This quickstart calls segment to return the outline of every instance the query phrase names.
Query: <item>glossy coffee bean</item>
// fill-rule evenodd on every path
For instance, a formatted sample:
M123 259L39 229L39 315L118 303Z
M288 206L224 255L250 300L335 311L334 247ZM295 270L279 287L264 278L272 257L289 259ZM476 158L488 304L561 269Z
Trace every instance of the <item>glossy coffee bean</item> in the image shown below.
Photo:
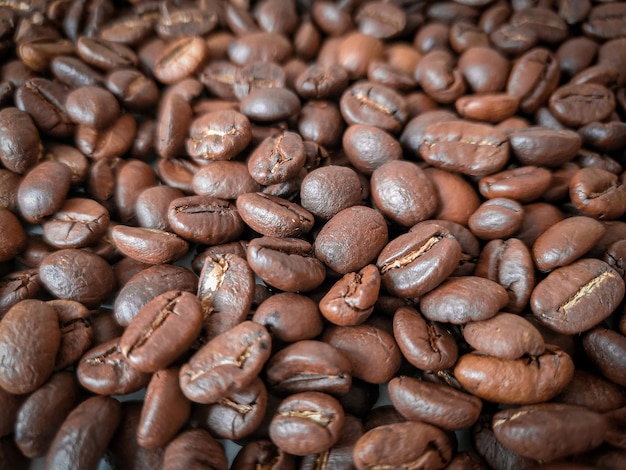
M295 293L285 292L272 295L261 303L257 308L252 318L253 321L266 327L272 337L286 343L292 343L302 340L312 339L318 336L322 331L324 326L318 305L308 297Z
M179 434L176 438L169 443L165 450L163 461L163 470L178 470L196 468L200 468L207 465L217 470L226 470L228 467L228 462L222 445L217 441L206 431L202 429L192 429Z

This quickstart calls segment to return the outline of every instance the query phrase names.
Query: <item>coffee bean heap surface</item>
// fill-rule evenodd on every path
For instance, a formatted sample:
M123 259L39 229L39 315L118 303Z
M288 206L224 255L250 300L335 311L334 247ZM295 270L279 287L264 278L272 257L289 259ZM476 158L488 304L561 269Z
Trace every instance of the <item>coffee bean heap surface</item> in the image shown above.
M593 469L626 469L626 170L626 2L598 0L196 0L0 0L0 468L190 470Z

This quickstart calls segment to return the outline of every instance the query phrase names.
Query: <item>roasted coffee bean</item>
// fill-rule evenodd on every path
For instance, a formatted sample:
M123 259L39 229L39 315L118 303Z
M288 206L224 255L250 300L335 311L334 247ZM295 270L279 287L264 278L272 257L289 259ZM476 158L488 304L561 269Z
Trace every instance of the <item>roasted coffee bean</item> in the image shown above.
M167 45L155 60L153 72L156 79L162 83L167 84L172 84L180 81L196 72L203 66L208 54L206 43L201 38L190 36L188 37L183 37Z
M248 160L248 170L253 179L262 185L270 185L287 181L294 178L304 166L306 159L304 146L302 138L299 134L288 131L284 131L275 136L270 136L264 139L258 147L253 151Z
M626 189L617 176L605 170L594 168L583 168L574 173L569 184L569 193L571 201L576 208L584 215L600 219L612 219L620 217L626 210L626 198L624 198L624 193Z
M371 125L390 132L399 132L407 119L407 110L405 101L396 91L384 86L364 81L355 84L344 92L340 101L341 114L348 124L358 124Z
M120 349L120 337L99 345L88 351L81 359L76 368L77 377L82 387L94 393L101 395L122 395L135 392L146 386L150 379L150 374L142 372L132 367Z
M193 177L192 181L194 193L224 199L236 199L241 195L247 193L253 193L261 190L261 185L252 178L245 163L238 161L216 161L199 169Z
M362 183L355 171L347 167L330 165L326 167L318 168L308 173L302 182L300 189L300 198L302 207L322 219L330 219L343 209L360 204L362 199Z
M218 77L224 76L223 80L227 82L231 81L231 99L235 97L240 100L244 99L248 95L254 90L266 88L285 88L285 73L282 67L277 64L269 62L254 62L239 68L228 62L224 62L234 69L226 70L225 76L220 74ZM230 74L232 74L232 79L228 79ZM229 96L221 96L225 99Z
M406 418L411 421L419 421L437 426L446 430L455 430L472 426L479 416L482 408L482 403L479 398L456 390L445 385L433 384L404 376L393 378L389 383L389 393L390 399L395 408Z
M496 50L485 47L473 47L463 52L459 59L458 68L473 91L481 96L487 93L496 93L504 90L509 73L510 65L509 61Z
M114 95L106 89L92 86L84 86L73 91L67 96L65 107L70 119L77 124L81 124L98 129L102 129L111 125L118 118L120 111L119 105Z
M530 356L539 356L544 352L545 348L544 340L539 331L527 320L520 316L508 313L501 313L488 320L467 323L463 329L463 337L477 352L504 359L518 359L525 355Z
M314 221L314 216L297 204L280 198L260 193L248 193L237 197L237 205L238 213L246 224L254 230L264 235L276 237L292 237L306 234L312 228Z
M364 174L370 174L379 167L386 163L391 161L400 160L402 156L402 149L397 140L385 131L377 127L368 125L356 124L348 127L343 135L343 149L353 166Z
M252 91L240 101L240 110L242 114L252 120L260 122L269 122L282 120L297 115L301 109L301 104L296 94L288 89L284 88L263 88Z
M623 362L624 357L623 353L626 349L626 341L624 336L617 332L600 327L596 327L584 335L583 340L583 348L586 354L597 368L606 378L619 385L623 386L626 382L626 367Z
M137 126L136 120L129 114L123 114L109 126L103 129L98 129L84 125L79 125L75 134L75 139L76 145L81 152L95 160L104 159L114 159L126 153L131 147L136 134Z
M246 148L252 137L250 123L247 117L237 111L229 110L224 110L205 114L192 121L189 131L189 138L186 142L187 151L191 157L200 160L230 160Z
M183 239L172 233L157 229L136 227L121 225L117 225L111 231L111 236L114 243L118 250L124 254L138 261L150 264L154 264L169 263L177 260L183 256L188 250L188 243Z
M620 240L610 245L605 254L603 260L612 268L624 279L626 275L626 240Z
M50 70L52 74L57 80L66 85L73 88L77 88L85 86L103 86L105 81L104 76L79 58L72 56L55 56L50 63Z
M160 186L154 186L144 189L137 197L135 205L135 214L139 226L147 228L169 231L172 230L167 216L169 205L173 200L184 197L183 192L176 188L170 186L162 185Z
M250 442L243 447L234 458L231 468L234 470L244 470L250 468L265 467L269 470L289 470L295 468L295 457L279 449L268 439L263 439Z
M461 276L449 279L422 297L420 301L420 310L425 317L433 321L448 322L455 324L462 324L472 321L486 320L496 315L509 301L508 293L501 285L487 279L474 276Z
M85 306L78 302L70 300L53 300L47 302L58 313L59 326L61 333L61 338L60 345L56 360L56 369L61 370L77 362L80 358L92 345L92 341L93 331L88 319L89 311Z
M22 86L18 88L15 94L15 102L18 107L29 114L39 129L44 133L55 138L66 138L72 135L74 128L69 116L65 109L65 102L68 92L63 86L45 79L36 78L25 82Z
M305 455L325 452L339 440L344 421L344 412L338 401L329 395L318 392L305 392L294 394L283 400L276 411L270 426L270 437L277 446L286 452L295 455Z
M76 407L63 422L52 443L46 459L46 468L52 469L60 466L73 469L96 468L108 445L121 419L121 407L118 401L110 397L96 396L86 400Z
M348 358L352 366L352 376L371 383L386 383L398 370L401 363L401 353L392 335L381 329L369 324L364 324L356 326L337 326L327 327L322 337L322 341L328 343L336 348Z
M419 152L421 157L433 166L450 171L454 171L471 176L482 176L494 173L502 169L508 160L509 152L509 146L508 139L501 132L490 126L460 121L452 121L433 124L429 125L424 132Z
M55 435L67 416L77 403L79 398L79 389L77 379L69 372L58 372L50 377L48 381L32 394L24 402L17 413L15 427L15 441L23 454L30 458L35 458L44 456L53 440Z
M11 273L0 278L0 318L12 307L19 302L23 300L34 298L41 289L41 283L39 277L38 269L35 268Z
M180 434L172 441L168 445L165 450L163 461L163 470L178 470L196 468L200 468L204 466L218 470L226 470L228 467L228 462L223 447L219 442L212 438L208 432L202 429L188 430Z
M50 306L39 300L23 300L15 305L5 314L0 323L0 386L6 391L13 394L24 394L34 391L44 384L52 374L60 344L61 333L59 328L58 315Z
M60 248L81 248L96 244L106 232L109 224L110 217L108 212L102 205L91 199L81 198L67 199L59 211L43 224L44 240L51 245Z
M3 169L0 169L0 208L7 209L12 212L17 212L17 189L19 186L21 179L19 175L11 171Z
M520 109L526 113L532 113L545 103L558 84L560 76L558 61L552 52L544 48L536 48L530 50L516 60L511 68L506 89L507 93L520 98Z
M109 264L99 256L84 250L74 249L65 249L54 252L43 259L39 268L39 275L44 287L58 298L62 299L75 300L82 303L89 308L98 307L113 291L116 283L113 271Z
M266 328L273 338L286 343L291 343L316 337L323 331L323 324L322 317L316 303L309 298L299 294L286 292L272 295L261 303L257 308L252 318L253 321L262 325Z
M574 76L588 67L592 65L599 48L598 43L584 36L571 38L563 42L558 49L556 53L560 68L563 73L569 76ZM569 2L561 2L562 5Z
M604 379L593 373L580 369L575 370L573 378L566 388L555 400L561 403L582 406L593 411L600 413L604 413L621 408L624 404L625 397L622 389L617 385Z
M466 226L469 218L475 211L480 204L478 194L474 187L467 182L461 175L433 167L428 167L423 170L433 185L437 196L436 197L438 202L437 209L434 215L434 220L443 220L455 224Z
M452 450L450 441L444 432L434 426L420 422L408 421L410 422L385 425L374 428L367 432L356 442L353 453L354 465L360 470L385 466L390 467L415 467L420 465L432 469L444 468L452 458Z
M427 95L437 102L444 104L452 103L466 92L466 84L462 74L459 70L454 67L455 60L452 54L444 49L436 49L428 52L422 59L416 67L414 76Z
M467 354L460 357L454 369L454 376L468 392L482 399L499 403L514 404L524 404L539 403L549 400L563 391L572 378L574 370L574 364L570 356L555 346L547 345L544 353L538 356L510 360L472 353Z
M578 85L566 85L556 90L551 96L549 102L550 109L555 116L563 123L571 127L580 127L595 121L602 121L608 117L615 109L615 98L611 91L601 85L589 83Z
M122 288L115 299L114 306L115 317L121 326L128 326L144 305L159 295L171 290L178 290L195 293L198 286L197 276L190 270L184 267L164 264L150 267L134 275Z
M530 128L516 130L508 134L512 152L517 159L524 165L543 165L552 167L556 167L564 164L573 159L576 155L581 146L581 138L575 132L568 130L555 130L542 127L528 127Z
M71 172L68 166L54 161L45 161L32 168L25 176L18 187L17 200L20 213L26 220L32 223L39 223L45 218L54 214L61 208L69 191L71 182Z
M215 403L237 390L250 384L258 374L269 357L271 350L271 338L265 327L253 322L245 321L216 337L207 343L183 365L180 371L180 385L185 396L195 402L206 404Z
M106 39L81 36L76 43L77 54L88 64L100 69L111 71L122 68L131 68L137 66L138 58L132 49L118 42L107 41Z
M323 66L319 64L312 64L299 75L295 83L295 89L300 96L305 99L319 99L332 98L340 95L348 84L348 75L345 69L337 64L327 66Z
M178 379L179 375L179 368L164 369L154 373L147 387L145 400L142 409L136 433L136 439L140 446L150 449L155 449L166 445L178 432L190 416L191 404L187 398L181 392Z
M4 208L0 208L0 262L11 260L25 248L26 248L27 240L26 234L18 218L10 211Z
M160 295L145 305L127 327L120 340L120 349L132 367L143 372L155 372L168 366L177 359L192 345L199 333L202 326L202 309L199 299L191 293L180 291L171 291Z
M435 224L422 227L418 226L410 232L396 238L387 244L380 253L376 264L381 274L382 283L388 292L404 298L416 298L432 290L440 284L455 270L461 259L461 246L451 233L443 227Z
M493 416L493 428L496 438L513 451L523 456L549 462L598 447L602 442L608 429L607 420L601 414L577 406L553 403L544 403L500 411ZM566 433L569 437L565 438Z
M594 38L601 39L612 39L618 37L623 37L624 28L626 27L625 21L626 10L623 5L617 4L607 4L605 5L599 5L592 8L589 16L583 26L583 31Z
M479 190L482 195L489 199L500 197L508 198L520 202L529 202L541 197L550 186L552 179L552 174L546 169L534 166L522 166L509 170L505 170L482 178L479 182Z
M419 369L436 371L449 368L456 362L458 355L458 348L453 336L439 324L423 318L417 310L407 307L400 307L393 316L393 332L399 348L407 361Z
M155 108L159 98L159 91L155 82L140 72L132 69L115 70L107 76L106 83L107 88L115 95L126 108L139 111L146 111Z
M522 206L512 199L504 198L493 198L481 204L468 220L468 226L474 235L480 238L490 240L495 239L508 238L517 232L521 226L523 217L523 210Z

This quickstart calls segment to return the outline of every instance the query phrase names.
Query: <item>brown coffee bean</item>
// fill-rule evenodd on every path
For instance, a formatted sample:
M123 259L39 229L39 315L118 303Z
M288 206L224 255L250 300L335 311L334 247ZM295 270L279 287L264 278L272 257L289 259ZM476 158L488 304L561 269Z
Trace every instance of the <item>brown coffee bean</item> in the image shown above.
M584 335L583 340L583 348L585 353L597 368L606 378L619 385L624 386L626 383L626 366L624 363L624 351L626 351L626 338L617 332L600 327L596 327Z
M61 335L56 312L42 301L36 300L25 300L18 303L7 312L0 323L0 386L6 391L13 394L22 394L31 392L37 389L46 382L53 372L57 353L59 349Z
M154 81L137 70L129 69L123 70L115 70L107 76L106 83L107 88L119 99L122 105L131 110L143 111L147 111L155 108L159 98L159 91Z
M490 280L474 276L462 276L451 278L421 298L420 303L420 310L426 318L434 321L449 322L455 324L462 324L472 321L486 320L496 315L509 301L508 294L502 286Z
M187 151L192 158L200 160L230 160L246 148L252 137L250 122L246 116L236 111L230 110L225 110L204 114L193 121L189 130L189 138L186 142Z
M258 306L252 318L253 321L262 325L267 329L273 338L286 343L294 343L298 341L315 338L323 331L323 320L317 305L313 300L303 295L287 292L272 295Z
M369 63L374 60L382 59L384 50L384 46L382 42L376 35L372 35L361 32L353 32L342 39L337 50L337 62L348 74L352 80L364 78L367 72Z
M178 432L190 416L191 408L191 403L182 393L179 386L179 369L175 367L164 370L156 371L153 375L147 387L146 394L136 433L137 442L143 447L153 449L165 446Z
M56 138L66 138L71 136L74 130L74 126L65 108L65 103L68 92L66 88L59 84L45 79L35 78L25 82L22 86L17 89L15 95L15 102L18 107L29 114L39 129L46 134Z
M230 44L228 48L228 54L230 61L238 65L243 65L254 62L269 62L282 63L291 55L292 47L288 39L281 35L276 33L264 32L251 32L251 33L237 39Z
M175 261L184 255L188 249L188 243L176 235L162 230L149 228L134 227L122 225L117 225L112 229L111 234L112 239L118 249L124 254L138 261L150 264L154 264L169 263Z
M480 238L489 240L503 238L508 238L517 232L521 226L523 217L523 210L522 206L512 199L504 198L493 198L481 204L477 210L472 214L468 220L468 226L474 235Z
M141 227L168 231L172 231L167 215L168 209L171 202L176 199L184 197L183 192L176 188L165 185L154 186L144 189L137 197L135 205L135 211L138 224Z
M41 289L41 283L39 277L38 269L36 268L10 273L0 278L0 316L2 316L12 307L19 302L23 300L34 298Z
M568 265L588 252L600 239L604 234L606 230L602 223L589 217L575 216L561 221L550 227L538 237L532 248L534 261L539 270L545 272L555 268Z
M461 71L455 68L455 58L450 52L444 49L437 49L427 52L417 66L415 70L414 76L427 95L438 103L447 104L453 102L465 93L467 87Z
M0 169L0 208L7 209L12 212L17 212L17 189L21 181L21 177L17 174L11 171L3 169Z
M553 167L562 165L570 161L575 157L581 146L582 140L577 134L569 130L554 130L541 127L531 127L510 132L508 136L512 151L516 158L524 165L543 165Z
M10 211L4 208L0 208L0 262L11 260L25 248L26 248L27 241L26 234L18 218Z
M75 134L75 139L76 145L82 153L95 160L106 159L114 159L126 153L131 147L136 134L137 126L136 120L129 114L123 114L109 126L103 129L98 129L84 125L79 125Z
M603 258L603 262L604 261L612 268L624 279L626 275L626 240L619 240L609 246Z
M281 237L293 237L305 234L313 227L314 216L297 204L284 199L260 193L248 193L237 197L237 206L238 212L245 223L254 230L266 236Z
M122 352L119 345L120 338L116 338L91 349L82 357L76 368L76 374L82 387L94 393L101 395L122 395L135 392L145 387L150 379L150 374L142 372L132 367Z
M222 445L217 441L206 431L202 429L192 429L179 434L174 440L169 443L165 450L163 461L163 470L180 470L192 468L200 468L204 466L218 470L226 470L228 467L228 462Z
M370 174L375 170L385 163L401 159L402 155L402 149L397 140L388 133L377 127L367 125L355 124L347 128L343 135L343 149L351 163L356 169L365 174Z
M340 110L345 121L349 124L358 124L371 125L390 132L399 132L407 119L407 110L405 101L398 93L387 87L369 82L363 81L355 84L344 92L340 101Z
M32 223L37 223L58 211L64 203L71 184L71 172L68 166L54 161L44 161L30 170L22 180L18 188L17 197L18 206L21 214L26 220Z
M29 458L44 457L58 430L67 416L77 403L79 398L79 388L76 380L72 373L66 372L60 372L55 374L41 387L28 397L24 402L17 413L15 427L15 441L21 452Z
M496 438L513 451L523 456L544 461L552 461L596 448L601 444L608 429L608 424L605 418L598 413L577 406L553 403L543 403L497 412L493 418L493 428Z
M329 395L318 392L304 392L294 394L282 401L277 409L270 425L270 436L273 442L284 451L294 455L305 455L324 452L334 445L339 439L344 420L344 412L338 401Z
M482 176L497 172L507 163L509 151L509 143L504 134L490 126L459 121L430 124L424 132L419 152L421 157L435 167L472 176Z
M312 64L303 72L297 77L294 87L298 94L305 99L319 99L332 98L340 95L343 90L347 87L349 79L347 72L344 68L337 64L327 66L323 66L319 64Z
M626 23L625 17L626 13L626 9L621 4L607 4L605 5L598 5L591 9L590 15L587 19L588 21L583 24L583 31L594 38L601 39L601 40L622 37Z
M480 399L474 396L463 393L445 385L434 384L403 376L393 378L389 383L389 397L395 408L406 418L411 421L419 421L430 424L446 430L455 430L472 426L479 416L482 408L482 403Z
M347 167L330 165L325 167L315 169L307 174L300 187L300 202L303 208L323 219L330 219L343 209L360 204L362 199L362 183L355 171Z
M623 196L626 191L626 187L618 180L617 176L605 170L593 168L582 168L573 175L569 184L569 192L570 198L574 206L584 215L595 218L602 219L611 219L618 218L626 212L626 198Z
M552 174L546 169L534 166L521 166L510 170L505 170L482 178L479 182L479 190L482 195L489 199L501 197L512 199L519 202L529 202L539 198L550 186L552 179Z
M594 374L580 369L576 369L572 380L565 389L555 400L562 403L581 406L593 411L600 413L606 413L623 407L625 398L623 389L617 385Z
M270 185L287 181L294 178L304 166L306 161L306 157L304 145L301 136L295 132L283 131L275 136L270 136L264 139L257 148L253 151L248 160L248 170L253 179L262 185Z
M463 117L469 119L494 123L498 123L514 115L517 110L520 98L503 93L494 94L472 96L471 95L462 97L456 100L455 107L458 113Z
M48 453L46 460L46 468L53 468L64 466L71 462L70 468L96 468L108 445L121 419L121 407L118 401L110 397L96 396L86 400L79 405L71 412L58 431Z
M155 372L168 366L177 359L192 345L199 333L202 325L202 307L197 297L190 293L181 291L171 291L160 295L144 306L126 329L120 340L119 347L131 366L142 372Z
M155 28L160 37L167 38L177 38L183 36L202 36L212 31L218 21L217 11L210 6L203 8L195 8L192 6L186 6L182 7L177 5L174 7L166 6L163 10L156 23Z
M93 330L88 319L89 311L85 306L78 302L70 300L53 300L47 302L58 313L59 326L61 333L61 338L59 350L56 359L56 370L61 370L77 362L80 358L92 345Z
M377 256L388 241L387 227L382 215L373 209L362 206L353 206L339 212L327 222L319 233L314 243L315 255L319 260L338 273L343 274L361 269L372 261ZM349 250L345 250L344 240L351 239L356 242Z
M394 336L403 355L409 363L422 370L431 370L436 371L452 367L458 358L458 348L453 336L440 325L423 318L417 310L407 307L400 307L393 316L393 328Z
M216 402L235 391L251 383L258 374L269 357L271 350L271 338L265 327L250 321L245 321L216 337L207 343L182 366L179 377L181 388L186 397L195 402L207 404Z
M378 257L376 264L380 271L383 286L392 294L405 298L416 298L434 289L446 279L456 268L461 258L461 246L450 232L443 227L435 224L415 229L394 239L385 246Z
M401 363L401 353L393 337L383 330L372 325L364 324L356 326L337 326L327 327L322 337L322 341L326 342L338 349L348 358L352 366L352 376L370 383L385 383L397 372Z
M296 94L288 89L284 88L264 88L255 90L250 93L240 101L240 112L254 121L265 122L279 121L297 115L301 109L301 104Z
M73 198L67 200L55 215L43 224L44 236L45 241L58 248L80 248L97 243L106 232L109 224L109 213L102 205L91 199L81 198Z
M571 127L580 127L595 121L603 121L615 110L615 99L613 93L602 85L591 83L577 85L568 85L558 88L551 96L549 102L549 106L552 113L563 123Z
M437 195L438 205L437 209L433 217L437 220L442 220L461 225L466 226L469 218L480 205L478 194L474 187L467 182L461 175L437 168L433 167L424 168L424 172L433 185Z
M539 356L545 351L545 344L540 332L527 320L520 316L507 313L501 313L488 320L467 323L463 329L463 337L477 352L504 359L517 359L523 356Z
M81 124L98 129L102 129L111 125L118 117L120 112L119 105L114 95L106 89L92 86L85 86L72 91L67 97L65 105L66 111L73 122L77 124Z
M509 76L506 91L511 95L520 97L520 110L526 113L531 113L535 111L548 100L548 98L557 86L560 78L560 71L557 58L548 49L540 48L535 48L530 50L516 60L513 65Z
M354 463L357 469L361 470L385 466L394 467L422 465L426 468L444 468L452 458L451 444L445 433L436 427L425 423L411 421L407 422L380 426L365 433L356 443L353 452Z
M166 46L155 61L153 72L156 79L162 83L171 84L178 82L187 77L192 75L202 67L207 58L208 52L206 44L201 38L191 36L189 37L182 37Z
M328 344L320 341L303 340L289 345L274 355L268 362L266 369L266 376L268 384L272 389L280 393L295 393L312 391L329 393L335 395L343 395L347 393L351 385L351 362L339 350Z
M480 96L484 94L495 93L502 91L505 87L510 68L510 62L501 54L496 50L486 47L472 47L462 53L459 59L458 68L472 90Z
M200 195L198 196L190 196L173 200L170 204L168 211L168 220L173 230L185 240L212 245L223 243L236 239L243 231L244 225L234 205L225 200Z
M393 222L408 227L428 218L434 214L438 203L434 189L430 181L421 168L411 162L403 161L392 161L384 164L373 171L370 179L372 198L374 204L381 213Z

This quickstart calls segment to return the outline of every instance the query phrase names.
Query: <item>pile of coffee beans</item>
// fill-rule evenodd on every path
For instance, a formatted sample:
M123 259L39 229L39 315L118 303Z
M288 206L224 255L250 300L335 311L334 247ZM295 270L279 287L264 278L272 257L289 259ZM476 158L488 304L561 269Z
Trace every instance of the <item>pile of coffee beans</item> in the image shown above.
M598 0L333 0L4 0L0 2L0 469L27 469L33 460L49 469L95 469L105 459L113 469L479 469L626 469L626 218L626 2Z

